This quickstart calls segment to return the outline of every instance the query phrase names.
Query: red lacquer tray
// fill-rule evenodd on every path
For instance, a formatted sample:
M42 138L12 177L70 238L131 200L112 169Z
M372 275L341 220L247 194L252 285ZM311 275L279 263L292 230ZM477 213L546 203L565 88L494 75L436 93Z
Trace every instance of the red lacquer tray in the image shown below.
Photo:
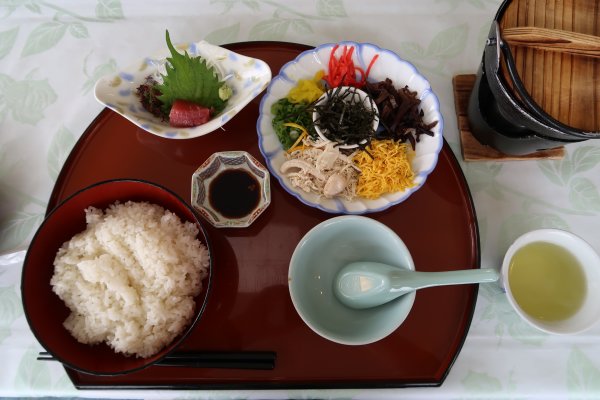
M430 386L441 385L461 348L468 331L476 301L477 285L439 287L419 291L410 315L399 329L384 340L365 346L346 346L327 341L311 331L295 312L288 292L287 279L288 264L296 244L308 230L334 215L305 206L282 189L277 180L272 178L272 203L259 219L246 229L217 229L206 223L214 258L214 283L204 315L179 350L216 351L275 351L277 356L274 370L201 369L152 366L139 372L116 377L93 376L66 369L77 388L329 388ZM166 186L186 199L190 198L191 175L200 164L215 151L246 150L262 161L255 127L258 115L259 96L221 130L199 138L186 140L168 140L149 134L108 109L103 110L79 140L65 164L50 198L49 209L79 189L99 181L114 178L141 178ZM469 190L461 170L451 150L445 142L436 167L424 186L406 201L383 212L367 215L386 224L398 233L410 250L418 270L428 271L479 268L479 241L476 217ZM275 42L251 42L228 45L231 50L265 60L276 74L283 64L309 48L303 45Z

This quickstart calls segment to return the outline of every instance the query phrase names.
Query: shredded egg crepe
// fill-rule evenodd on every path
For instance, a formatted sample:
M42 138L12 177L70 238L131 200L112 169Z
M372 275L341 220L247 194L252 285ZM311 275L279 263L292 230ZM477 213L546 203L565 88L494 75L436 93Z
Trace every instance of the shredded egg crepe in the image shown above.
M410 146L405 143L399 143L393 140L373 140L367 149L359 152L353 156L353 160L356 166L361 170L356 189L356 194L367 199L375 199L386 193L402 191L414 186L414 173L412 169L409 157Z

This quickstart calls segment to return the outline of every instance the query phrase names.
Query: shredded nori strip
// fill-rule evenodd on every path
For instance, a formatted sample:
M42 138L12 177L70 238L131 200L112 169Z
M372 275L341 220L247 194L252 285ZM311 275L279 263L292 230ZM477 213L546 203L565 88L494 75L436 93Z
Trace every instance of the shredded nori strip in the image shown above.
M431 136L435 135L431 130L438 124L438 120L426 125L423 120L424 113L420 106L421 101L417 97L417 92L413 92L406 86L397 91L390 79L387 77L385 81L374 83L367 83L363 88L373 99L378 108L379 112L380 125L384 129L379 129L376 135L376 139L392 139L401 142L409 142L414 150L416 143L420 141L420 136L424 134Z
M355 87L338 87L327 92L325 100L314 104L311 110L316 111L317 117L314 121L326 138L341 145L353 145L358 144L360 148L364 148L368 145L375 134L373 127L373 121L376 115L376 109L374 104L372 98L368 98L372 106L371 108L366 107L361 98L357 102L358 96Z
M158 97L162 94L156 87L159 83L151 76L147 76L144 83L137 88L136 93L143 107L149 112L163 121L168 121L169 115L163 109L163 102Z

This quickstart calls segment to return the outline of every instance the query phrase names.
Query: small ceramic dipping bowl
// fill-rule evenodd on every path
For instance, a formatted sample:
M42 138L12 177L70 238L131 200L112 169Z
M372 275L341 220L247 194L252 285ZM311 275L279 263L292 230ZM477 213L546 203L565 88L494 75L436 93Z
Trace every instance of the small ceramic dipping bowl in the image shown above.
M243 151L227 151L214 153L195 171L192 177L191 204L200 214L215 227L241 228L250 226L270 204L271 199L269 171L251 155Z
M414 264L408 249L396 233L385 225L367 217L346 215L329 219L312 228L299 242L291 258L288 275L288 283L292 301L300 317L314 332L331 341L347 345L363 345L378 341L391 334L404 322L412 307L415 297L415 292L408 294L381 306L360 310L347 307L336 298L333 289L335 277L342 268L349 263L357 261L371 261L385 263L414 271Z
M504 258L502 268L502 283L506 291L509 302L517 313L526 321L534 327L548 333L559 334L575 334L588 329L600 320L600 258L592 246L576 235L559 229L539 229L520 236L509 248Z
M315 103L315 111L313 111L312 116L315 130L321 139L327 142L332 141L328 136L328 131L322 128L319 122L322 118L318 108L323 105L329 102L334 97L339 97L344 103L355 104L363 104L364 108L374 115L371 128L373 132L377 131L379 124L379 117L378 110L374 102L367 93L354 87L346 86L341 86L325 92ZM337 146L341 149L349 149L358 147L360 144L344 144ZM362 143L366 143L366 139L360 142Z

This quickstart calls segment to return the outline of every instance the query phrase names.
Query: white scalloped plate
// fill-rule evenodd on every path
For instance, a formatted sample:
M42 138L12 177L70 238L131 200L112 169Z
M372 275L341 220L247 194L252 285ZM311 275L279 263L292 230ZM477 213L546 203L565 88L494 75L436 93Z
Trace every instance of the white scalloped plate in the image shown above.
M396 88L408 85L409 89L417 92L424 112L424 122L429 123L437 120L438 124L432 129L434 136L421 135L416 147L416 152L412 165L415 175L415 186L404 191L386 194L377 199L358 198L352 201L336 198L328 199L312 193L308 193L292 186L288 179L280 173L280 167L285 160L285 153L272 126L271 105L287 95L300 79L312 78L318 70L326 70L330 54L335 44L324 44L312 50L305 51L293 60L284 65L279 73L270 83L260 105L257 126L259 141L259 148L266 161L268 167L286 191L305 204L330 213L355 214L373 213L384 210L405 200L422 186L437 164L438 155L443 145L443 120L438 99L426 78L422 76L412 64L404 60L392 51L367 43L346 42L339 42L340 47L335 54L341 53L344 45L355 47L353 62L365 70L374 56L378 54L378 60L374 63L369 76L369 81L379 81L390 78Z
M186 139L193 138L207 134L219 128L232 118L266 88L272 76L270 68L264 61L238 54L222 47L217 46L201 41L196 43L177 45L178 52L186 51L192 56L202 56L211 64L215 66L221 78L232 75L227 82L234 92L223 111L204 124L193 128L175 128L151 114L143 108L136 94L137 87L142 84L147 76L153 74L156 70L156 61L164 59L171 54L166 47L151 57L146 57L113 75L101 78L95 85L95 96L98 101L126 118L146 131L159 136L172 139Z

